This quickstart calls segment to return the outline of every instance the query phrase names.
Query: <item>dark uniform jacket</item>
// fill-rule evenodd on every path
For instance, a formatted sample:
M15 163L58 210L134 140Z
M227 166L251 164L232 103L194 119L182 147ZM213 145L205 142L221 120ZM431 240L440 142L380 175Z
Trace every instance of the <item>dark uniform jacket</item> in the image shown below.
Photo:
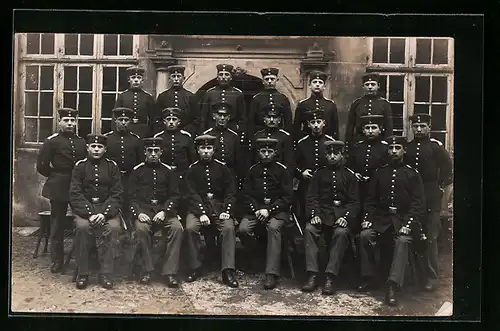
M155 121L155 101L153 96L148 92L140 88L138 89L128 89L120 94L119 94L115 104L115 108L120 107L124 107L132 109L134 112L134 116L129 126L129 130L137 134L142 138L151 136L153 133ZM112 129L114 130L114 124L112 124Z
M424 185L426 201L426 209L429 211L440 211L442 196L441 188L445 187L451 184L453 179L451 158L441 142L433 138L414 139L407 145L407 152L405 155L405 162L419 171L421 177Z
M189 211L199 218L203 213L209 217L217 219L221 213L225 212L232 216L236 200L236 190L235 181L229 168L222 162L214 158L212 161L208 162L197 161L191 164L185 175L185 181L189 198Z
M353 171L341 165L337 167L327 166L318 169L315 173L308 187L306 206L306 216L308 220L316 216L320 217L323 224L331 226L335 223L338 218L344 217L349 224L355 222L360 206L358 196L358 184Z
M388 100L379 96L370 96L366 95L355 100L351 105L348 116L348 121L346 129L346 142L349 143L363 139L363 135L362 128L360 124L360 117L368 115L383 115L384 119L383 123L384 129L384 136L387 137L393 135L393 126L391 105Z
M374 230L384 233L392 224L396 232L412 218L414 222L421 222L425 207L425 200L423 184L418 171L401 162L397 164L391 162L376 170L369 182L368 193L364 201L364 207L365 215L363 221L366 220L372 222ZM389 206L397 208L398 209L391 213Z
M97 160L86 158L77 162L73 170L70 189L70 204L73 212L80 217L87 219L92 215L102 213L107 219L115 217L121 209L123 198L123 190L119 168L115 162L107 158L102 158Z
M184 112L184 118L179 128L186 130L192 134L197 134L197 128L199 125L197 117L199 113L198 104L194 94L183 87L172 87L159 94L156 101L156 109L155 113L157 125L155 125L155 134L163 129L162 110L169 107L176 107L182 109Z
M141 212L152 218L160 211L164 211L168 217L175 217L177 213L180 197L178 176L173 172L169 166L163 163L145 163L144 162L135 166L130 176L128 187L128 195L130 202L130 210L136 220Z
M119 167L122 175L129 175L135 166L144 160L144 152L141 138L137 134L128 131L126 132L111 131L104 134L107 138L107 149L106 156L114 161Z
M278 140L278 151L276 161L283 163L291 173L293 177L293 169L295 169L295 159L293 141L291 135L286 131L282 129L273 129L265 128L255 133L252 144L252 157L253 163L257 163L258 159L256 147L256 139L263 138L272 138Z
M383 165L387 164L389 161L388 144L381 136L373 139L365 139L357 142L351 149L349 155L347 166L355 172L360 174L364 177L370 178L375 170Z
M234 130L227 128L222 129L217 127L206 130L203 134L208 134L216 137L214 158L226 164L233 172L237 176L244 176L245 172L245 168L248 163L241 147L240 138L238 134Z
M302 138L297 142L295 153L296 168L295 169L295 175L298 179L302 180L303 178L302 174L307 168L315 172L319 167L324 166L328 163L325 156L324 140L334 140L334 138L328 135L322 134L317 136L313 135L309 135Z
M231 105L232 109L230 118L228 123L228 127L239 133L245 132L247 130L246 126L247 120L246 107L243 92L235 87L230 86L226 88L223 88L216 86L207 90L202 101L201 100L199 117L200 127L200 132L207 130L207 129L215 126L215 123L212 117L212 105L222 102L225 102Z
M289 222L289 213L292 200L292 178L286 166L279 162L274 161L270 163L264 163L260 162L253 165L249 170L243 182L242 193L244 203L250 215L254 216L256 211L266 208L269 212L269 218L274 218Z
M295 116L293 126L293 130L292 135L295 142L307 135L311 134L311 131L305 122L305 113L308 111L323 107L325 123L324 133L331 136L337 140L339 136L339 129L338 112L336 104L332 100L322 96L318 96L313 93L310 97L299 101L295 111Z
M251 102L248 117L248 134L250 138L257 132L265 128L265 124L263 122L263 115L261 112L262 108L271 103L282 106L283 116L281 128L288 132L292 132L292 112L289 99L282 93L273 88L268 90L265 90L255 95Z
M170 166L177 166L174 171L182 173L188 169L189 165L195 161L197 157L197 155L192 138L190 133L184 130L179 130L171 131L165 130L154 135L154 137L160 137L163 139L162 144L162 149L161 162L162 162Z
M83 158L87 155L86 147L86 143L84 139L78 135L59 132L48 137L44 142L37 158L37 171L42 175L48 178L43 187L42 196L52 200L65 202L69 200L69 191L72 171L74 166L77 161Z

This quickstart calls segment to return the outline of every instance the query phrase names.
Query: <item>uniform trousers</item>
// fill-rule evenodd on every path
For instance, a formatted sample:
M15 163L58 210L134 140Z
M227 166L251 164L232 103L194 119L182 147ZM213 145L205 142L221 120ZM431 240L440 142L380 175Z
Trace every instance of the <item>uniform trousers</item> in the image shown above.
M153 248L152 235L157 231L161 229L166 238L166 250L164 256L164 260L161 275L173 275L177 274L179 266L179 257L182 244L183 228L177 217L168 219L165 219L164 223L160 224L151 224L138 221L140 220L135 220L135 227L139 244L141 248L142 259L144 271L148 273L154 271L153 254Z
M193 213L188 213L186 217L186 223L185 234L187 245L188 263L191 270L197 269L201 267L200 252L201 242L200 232L202 232L206 235L210 234L214 228L214 227L221 236L221 270L230 269L235 269L235 248L236 244L235 235L234 221L232 218L225 220L210 218L210 225L206 226L202 225L199 219Z
M259 222L255 216L247 215L242 219L238 229L242 243L247 251L248 252L253 252L257 251L258 244L255 237L255 231L264 226L267 232L266 266L265 271L266 274L273 274L277 276L280 275L282 240L282 229L285 223L283 219L271 218L264 223Z
M51 260L53 262L57 262L61 263L64 259L64 231L67 226L66 221L66 217L68 202L64 201L50 200L51 214L50 246Z
M349 244L349 228L336 227L323 224L319 225L313 225L308 222L305 227L304 236L305 249L306 267L307 271L316 273L319 272L318 261L318 255L319 251L318 244L321 234L324 234L326 242L330 241L329 246L329 257L325 272L338 276L341 264L346 250Z
M433 282L437 280L439 276L438 269L438 261L439 257L438 252L438 245L437 241L441 226L440 211L432 211L427 213L427 216L425 222L425 226L427 239L427 243L425 252L424 257L424 265L425 273L429 281Z
M78 274L81 276L89 275L90 271L89 258L89 251L94 245L96 237L104 242L98 248L98 255L101 262L101 267L100 274L107 275L113 274L114 268L114 261L118 254L119 238L121 230L121 225L120 214L114 217L106 220L103 225L92 226L88 220L79 216L75 216L76 229L75 244L75 255L78 268Z

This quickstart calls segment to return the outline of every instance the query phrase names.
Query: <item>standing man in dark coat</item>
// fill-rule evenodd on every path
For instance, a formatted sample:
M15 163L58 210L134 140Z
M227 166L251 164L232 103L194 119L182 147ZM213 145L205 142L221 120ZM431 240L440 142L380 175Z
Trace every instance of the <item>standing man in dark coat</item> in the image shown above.
M186 220L185 236L187 240L189 264L192 271L186 280L191 283L200 276L201 265L200 256L200 232L214 227L221 237L222 273L223 282L230 287L235 288L239 286L235 276L235 247L236 243L233 211L235 204L236 187L231 171L225 164L218 160L213 158L214 153L215 137L210 135L197 136L195 141L200 159L192 164L186 172L185 179L190 203Z
M257 150L261 160L250 168L243 182L242 195L248 214L242 218L238 231L241 235L241 240L247 252L255 252L257 248L253 230L261 231L263 227L267 232L267 251L264 289L274 289L277 284L277 279L280 275L280 268L282 244L282 230L290 220L290 210L292 199L292 178L286 166L274 159L277 152L278 139L269 138L261 138L256 140Z
M37 163L37 171L43 176L48 178L43 188L42 196L50 200L51 214L51 236L50 240L51 252L51 259L52 263L50 269L52 273L57 273L61 271L64 258L64 249L63 245L66 214L69 200L69 192L72 170L76 162L86 156L86 144L83 138L75 134L75 130L77 123L78 111L70 108L62 108L58 110L59 120L58 124L59 128L58 132L48 137L44 142L38 156Z
M319 71L312 71L309 76L309 87L311 91L311 97L299 101L295 111L292 135L295 143L303 137L311 133L310 129L306 124L305 112L317 109L322 109L324 112L323 118L325 123L324 133L336 139L339 137L339 129L338 112L336 104L332 100L327 98L323 95L327 81L328 76L326 73Z
M137 134L142 138L151 136L153 133L155 121L155 101L153 96L142 88L145 70L136 66L127 68L128 79L130 86L127 90L119 94L115 103L115 108L121 107L130 108L133 112L132 122L129 126L129 130ZM112 129L115 130L114 125L112 125Z
M380 76L376 73L365 73L362 78L363 84L364 96L357 99L351 104L348 116L348 121L346 129L346 142L349 148L358 141L363 139L363 126L360 117L367 115L382 115L383 119L384 137L392 136L393 132L393 125L391 105L388 100L378 95L380 87Z
M179 258L183 233L183 228L177 213L180 196L178 177L169 166L160 161L161 152L161 138L144 138L145 162L138 164L134 169L130 177L128 194L130 201L130 210L135 221L135 226L142 255L143 265L143 272L140 280L140 284L149 284L154 267L152 250L153 250L152 236L159 228L165 233L166 247L162 272L166 285L170 287L178 287L177 273L179 264Z
M199 113L198 104L193 93L185 89L183 86L185 79L185 67L180 65L172 65L167 68L170 84L170 88L160 93L157 98L156 103L156 123L154 129L155 134L163 129L162 113L163 109L171 107L180 108L183 112L183 118L185 119L179 128L190 132L193 136L196 135L199 123L196 123L197 117Z
M99 258L102 259L99 281L104 288L111 289L113 284L114 261L117 255L119 236L122 229L120 211L122 207L123 190L119 168L115 162L104 157L106 150L107 137L99 134L89 134L87 140L88 157L77 162L73 170L70 188L70 204L75 216L76 230L75 243L78 274L75 286L79 289L85 289L88 283L89 267L89 250L95 240L94 235L104 242L100 247Z
M337 141L325 140L324 144L329 165L320 168L315 172L308 189L306 206L307 222L304 233L306 258L306 268L309 273L309 279L302 289L306 292L313 292L317 286L317 275L319 271L318 262L318 242L321 234L325 235L325 240L329 245L329 257L325 272L326 280L322 291L323 295L332 295L335 291L335 280L339 273L344 254L349 245L349 233L353 223L357 222L357 217L359 208L358 185L354 172L350 169L344 166L343 154L344 150L344 142L336 140Z
M292 132L292 113L290 101L285 95L276 89L276 85L279 80L278 73L279 75L279 69L275 68L265 68L261 70L262 80L264 87L264 91L260 92L254 96L251 102L248 118L248 136L251 137L257 132L265 128L266 127L263 121L264 116L260 112L269 104L274 104L280 106L282 110L282 116L279 128L283 129L288 132Z
M374 263L374 251L375 245L379 246L384 241L389 242L393 239L394 245L392 263L387 281L387 290L385 300L388 305L397 305L396 290L402 286L412 242L420 236L420 223L425 213L425 200L423 183L418 171L412 168L404 163L404 156L406 149L406 137L398 136L387 137L391 162L375 171L369 183L368 193L365 199L364 208L365 214L361 225L360 242L361 274L363 281L357 290L364 291L371 287L375 272ZM381 259L389 258L381 255Z
M411 166L418 170L422 178L425 192L426 208L426 216L422 221L427 237L427 249L425 253L425 258L424 269L427 279L427 284L423 287L428 291L433 291L439 277L438 268L438 249L437 240L441 225L440 221L441 203L444 192L449 189L453 181L453 175L452 162L449 154L440 141L430 137L431 123L431 116L428 114L415 114L410 117L412 128L415 138L409 143L406 155L406 162Z

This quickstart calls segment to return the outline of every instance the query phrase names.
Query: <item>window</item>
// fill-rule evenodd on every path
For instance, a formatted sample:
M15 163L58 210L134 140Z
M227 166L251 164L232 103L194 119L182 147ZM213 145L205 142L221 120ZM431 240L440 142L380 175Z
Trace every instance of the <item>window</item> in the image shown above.
M399 135L403 135L404 131L405 123L405 119L407 111L404 100L405 100L405 76L401 74L385 74L380 76L380 94L391 103L392 114L394 134Z
M64 106L79 109L77 133L83 137L92 132L104 133L111 130L111 111L114 106L117 95L128 88L125 68L137 64L139 35L65 34L30 33L16 35L20 51L19 65L20 79L20 104L22 144L40 144L50 135L57 130L57 108Z

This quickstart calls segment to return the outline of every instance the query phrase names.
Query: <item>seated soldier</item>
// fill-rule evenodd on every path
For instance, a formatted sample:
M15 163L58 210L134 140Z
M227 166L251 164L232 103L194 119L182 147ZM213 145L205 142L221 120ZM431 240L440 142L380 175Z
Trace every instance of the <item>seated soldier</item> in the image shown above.
M248 252L255 252L256 244L254 236L254 228L264 225L267 230L267 252L264 289L272 289L276 287L277 279L280 275L281 250L282 246L282 229L290 219L289 215L292 198L292 178L286 166L274 160L277 150L278 140L271 138L261 138L256 140L256 145L260 160L250 168L243 182L242 194L248 213L241 221L238 230L241 235L240 239Z
M143 271L140 284L149 284L154 267L152 249L152 235L160 228L166 235L166 249L163 268L161 273L168 287L178 287L176 276L178 269L180 249L182 242L183 228L177 215L177 210L180 197L178 175L167 165L160 162L162 138L147 138L143 139L145 151L145 161L135 166L130 176L128 194L130 201L130 211L135 221L135 227L142 254L143 266Z
M321 294L329 295L334 294L335 279L338 275L344 254L349 245L349 233L358 213L359 206L358 193L358 184L354 172L345 166L343 157L344 145L343 141L331 141L327 140L324 142L326 153L326 158L329 164L318 169L315 173L308 188L308 193L306 205L306 213L310 221L306 224L304 236L306 257L306 268L310 275L307 282L301 289L306 292L312 292L317 288L318 260L318 241L321 234L328 238L325 242L330 242L328 263L325 272L326 280Z
M119 212L121 208L123 197L123 190L121 181L120 170L115 162L104 157L106 150L107 136L95 134L88 134L87 139L87 145L88 157L77 162L73 170L70 188L70 204L75 216L76 229L75 246L78 275L76 281L76 288L81 289L87 288L89 272L89 251L95 240L94 235L104 241L99 254L103 261L100 272L99 281L103 287L109 289L113 287L114 260L117 254L119 236L121 231L121 220Z

